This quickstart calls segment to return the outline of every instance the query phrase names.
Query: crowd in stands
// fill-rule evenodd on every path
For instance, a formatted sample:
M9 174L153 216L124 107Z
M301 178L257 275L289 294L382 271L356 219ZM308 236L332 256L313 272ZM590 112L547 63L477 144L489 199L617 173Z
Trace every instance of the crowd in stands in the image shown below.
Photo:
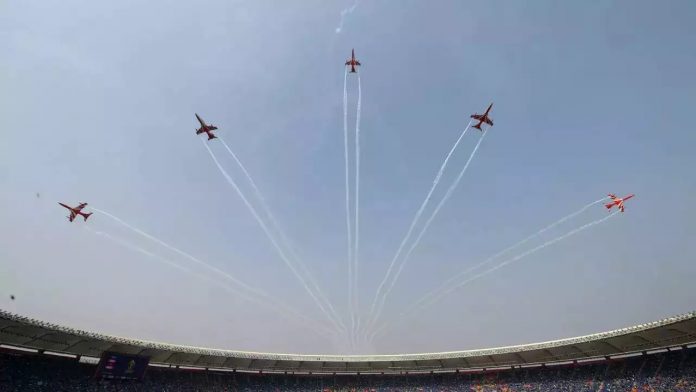
M507 392L528 391L551 392L582 391L628 392L661 391L677 392L696 391L696 348L590 363L515 369L473 373L472 372L399 375L298 375L237 373L149 367L143 380L129 381L99 380L95 378L95 366L80 363L76 360L35 354L0 352L0 392L82 391L120 391L191 392L195 391L284 392L314 391L321 392L396 392L445 392Z

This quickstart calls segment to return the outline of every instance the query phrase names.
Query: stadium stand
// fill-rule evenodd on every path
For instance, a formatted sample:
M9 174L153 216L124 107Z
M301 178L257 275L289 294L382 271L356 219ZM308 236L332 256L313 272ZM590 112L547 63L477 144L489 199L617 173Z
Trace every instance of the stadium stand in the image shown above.
M418 354L353 356L256 353L165 344L111 336L60 326L0 311L0 391L172 391L241 391L278 392L315 391L327 392L350 391L400 392L413 391L473 391L478 392L563 391L696 391L696 312L632 327L574 338L524 345L476 350ZM96 370L100 357L111 358L109 352L147 358L151 362L141 380L98 379Z
M176 345L105 335L52 324L16 315L0 310L0 345L22 347L34 350L44 350L86 357L100 358L105 352L112 352L149 357L151 363L163 365L250 371L276 372L349 373L393 373L421 371L446 371L488 369L537 364L546 364L609 358L629 353L643 353L663 348L684 347L696 343L696 312L616 330L572 338L514 346L434 353L379 355L323 355L260 353Z
M402 392L411 391L469 391L488 392L541 391L545 392L586 391L672 391L677 392L696 391L696 349L692 348L647 355L591 363L515 369L485 372L406 375L292 375L258 374L174 369L150 368L143 381L111 381L94 379L95 366L80 363L72 359L21 353L0 353L0 391L21 391L168 391L172 392L205 391L231 391L288 392L311 391L329 392L348 391Z

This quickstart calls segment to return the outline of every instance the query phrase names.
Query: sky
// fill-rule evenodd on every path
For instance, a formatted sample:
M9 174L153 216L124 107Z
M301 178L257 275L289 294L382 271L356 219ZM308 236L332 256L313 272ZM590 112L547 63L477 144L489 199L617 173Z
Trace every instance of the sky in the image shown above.
M696 4L688 1L526 2L498 1L305 1L301 4L277 1L111 2L25 0L0 3L0 309L80 329L161 342L260 352L359 354L451 351L536 342L616 329L696 310L696 220L695 132L689 119L696 101ZM465 174L407 259L376 323L367 324L377 289L448 152L475 113L480 113L493 101L493 126L484 134L468 129L450 160L412 236L417 235L478 144ZM359 75L361 92L359 224L355 310L351 325L346 225L343 102L344 63L353 47L362 66L346 78L351 215L355 214L355 126ZM450 278L609 193L634 194L624 212L554 243L561 235L611 214L598 203L487 264L488 268L512 261L463 285L429 306L414 309L414 302ZM205 142L262 220L270 236L216 166L203 144L194 112L218 127L219 139ZM154 242L101 213L70 223L57 201L73 205L83 201L150 235ZM238 156L262 196L261 200L222 142ZM331 302L335 318L322 311L308 291ZM370 340L361 338L383 324L384 328ZM272 213L280 233L264 212L264 203ZM551 245L516 259L548 241Z

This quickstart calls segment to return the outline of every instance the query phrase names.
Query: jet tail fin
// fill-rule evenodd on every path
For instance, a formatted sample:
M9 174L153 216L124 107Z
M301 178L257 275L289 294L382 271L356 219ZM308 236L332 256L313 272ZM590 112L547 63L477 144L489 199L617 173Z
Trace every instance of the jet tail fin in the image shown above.
M614 203L607 203L609 204L605 204L605 206L607 209L611 209L614 205Z
M210 134L208 136L208 140L216 139L217 137L217 136Z
M479 124L473 125L473 128L475 128L479 130L482 130L480 122Z
M82 215L84 219L85 223L89 217L90 216L94 213L83 213Z

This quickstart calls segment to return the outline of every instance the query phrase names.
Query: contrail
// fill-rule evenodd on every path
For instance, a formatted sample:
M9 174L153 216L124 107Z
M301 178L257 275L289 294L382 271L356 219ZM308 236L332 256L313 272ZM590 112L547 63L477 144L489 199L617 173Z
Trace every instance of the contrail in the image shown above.
M137 246L130 243L118 237L114 236L102 231L96 231L89 226L85 225L83 227L88 231L96 235L109 239L109 240L118 244L133 251L138 252L155 259L169 266L179 270L186 273L192 273L190 270L180 265L162 257Z
M246 168L237 156L222 138L219 135L218 138L244 174L251 186L255 195L262 207L275 231L277 232L281 242L292 258L302 271L313 287L317 296L326 305L333 316L338 320L340 319L331 302L321 289L306 266L294 251L289 239L288 239L274 215L273 215L260 190Z
M591 222L583 225L564 234L546 242L536 247L526 251L482 272L471 277L451 287L424 304L423 307L430 305L446 295L460 287L461 287L472 281L484 276L520 259L545 248L553 244L569 237L588 228L601 223L616 215L620 211L617 211L609 215Z
M355 313L353 297L353 278L352 233L350 217L350 199L349 168L348 145L348 123L347 119L348 115L347 106L347 75L348 71L346 67L344 74L343 105L344 156L345 164L345 203L346 219L347 241L348 286L348 304L351 322L351 342L355 327Z
M359 201L360 179L360 131L361 109L361 82L360 75L358 72L358 95L356 115L355 138L355 210L354 227L355 231L354 238L353 265L353 286L352 290L354 310L357 313L359 301L358 295L359 247ZM356 334L360 327L360 317L356 313Z
M480 263L461 271L446 281L437 288L429 292L415 302L413 306L418 306L440 291L444 289L453 282L458 280L463 276L487 264L501 256L539 236L540 235L558 225L580 214L593 206L606 200L608 198L603 198L588 204L584 206L580 209L556 221L512 245L491 256Z
M448 153L439 170L434 180L432 185L420 207L416 213L405 236L402 240L393 258L390 263L386 273L378 288L375 296L371 304L370 311L368 318L368 322L371 322L375 309L375 307L385 285L391 275L392 270L406 243L410 238L413 231L423 212L427 206L435 189L437 186L445 170L449 160L471 125L471 120Z
M343 28L344 22L346 16L354 11L358 4L358 1L356 0L354 4L350 7L342 10L340 14L340 21L339 25L335 30L336 34L342 33L341 32Z
M444 196L433 211L423 227L407 252L391 282L389 286L381 296L379 305L376 313L372 320L376 322L382 311L388 295L392 290L412 252L418 245L423 236L438 213L445 203L451 196L461 180L464 174L467 170L478 149L488 132L484 132L477 143L464 166L455 180L451 185Z
M264 295L266 294L248 285L231 275L175 247L129 224L128 223L112 214L100 209L90 206L92 210L108 217L119 223L134 232L146 238L151 240L168 249L188 259L197 264L201 265L226 278L249 291L259 295Z
M133 251L138 252L157 260L167 265L200 279L206 280L223 288L246 300L267 306L285 315L286 317L302 324L311 326L318 334L327 334L330 338L332 332L314 321L307 318L303 315L286 305L271 299L271 297L264 293L260 298L256 298L225 284L213 279L208 276L192 272L188 269L174 262L128 242L126 240L102 231L97 231L88 226L82 226L88 231L94 234L110 240L115 243Z
M407 317L420 311L426 307L436 302L443 297L453 291L479 278L489 274L507 265L517 261L525 257L584 230L595 225L602 223L616 215L621 211L616 211L609 215L583 225L564 234L546 242L536 247L526 251L482 272L471 277L453 286L436 296L419 307L411 307L409 311L402 313L401 317ZM377 334L386 329L389 324L384 324L371 335L373 339Z
M611 214L602 218L586 224L554 239L546 242L545 243L514 257L507 260L491 268L473 276L448 289L439 296L435 297L432 302L436 301L443 296L472 281L484 276L518 260L526 256L571 236L581 231L605 221L616 215L620 211L616 211Z
M284 262L299 281L307 292L327 318L332 322L337 330L342 330L340 320L335 320L331 315L324 307L320 301L309 287L305 279L298 272L281 248L264 222L232 178L229 175L220 164L212 151L205 141L201 139L204 146L210 155L220 172L224 176L227 181L235 190L261 227Z

